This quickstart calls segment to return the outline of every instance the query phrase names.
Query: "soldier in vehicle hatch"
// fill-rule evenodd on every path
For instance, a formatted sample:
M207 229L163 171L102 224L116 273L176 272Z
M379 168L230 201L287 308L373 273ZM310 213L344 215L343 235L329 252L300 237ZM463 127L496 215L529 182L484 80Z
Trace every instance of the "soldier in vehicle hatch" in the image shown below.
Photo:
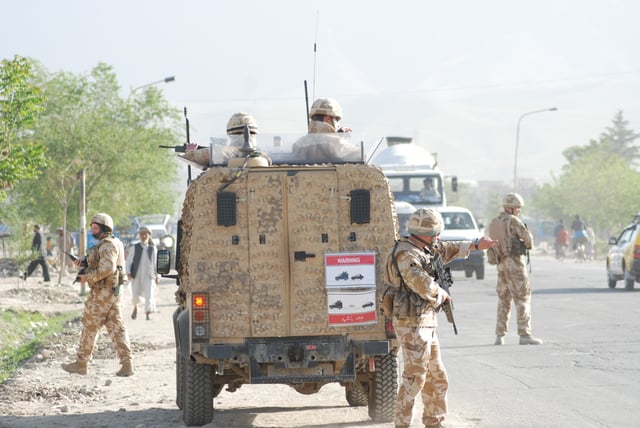
M250 114L243 112L238 112L231 116L227 124L226 132L229 140L229 144L223 147L220 153L214 152L214 163L226 164L228 160L239 155L240 151L244 144L244 128L247 124L250 133L249 142L254 148L257 147L257 142L258 126L256 121ZM187 145L184 158L196 163L204 168L209 167L210 155L210 147L202 147L195 143Z
M350 133L351 129L347 127L341 127L339 122L342 118L342 110L339 104L333 98L319 98L314 101L309 112L311 119L308 128L308 134L299 139L294 145L293 150L294 158L311 163L336 162L359 162L362 158L359 148L351 144L342 136L346 133Z

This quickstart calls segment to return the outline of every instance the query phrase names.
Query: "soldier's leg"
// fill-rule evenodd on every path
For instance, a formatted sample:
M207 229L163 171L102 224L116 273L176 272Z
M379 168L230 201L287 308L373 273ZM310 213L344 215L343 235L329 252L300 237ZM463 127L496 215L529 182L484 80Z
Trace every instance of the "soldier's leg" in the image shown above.
M512 302L512 295L508 284L509 278L504 272L499 272L498 276L497 293L498 299L496 329L496 336L501 337L507 334L508 330L508 324L510 317Z
M77 357L78 362L86 363L90 360L95 344L97 334L102 326L107 311L100 298L98 290L91 290L86 301L82 317L82 322L83 326L80 338L80 342Z
M531 292L529 280L525 270L521 272L514 272L512 277L513 281L510 285L517 316L517 320L518 334L521 336L527 336L531 335Z
M442 359L437 336L434 329L433 334L433 341L431 346L426 383L422 390L422 398L424 409L422 420L425 426L436 426L443 421L447 413L447 403L448 377Z
M107 315L105 325L121 364L131 360L132 355L128 333L122 319L120 297L113 296L108 314Z
M410 427L413 412L413 408L416 396L423 389L427 376L427 370L432 337L434 328L400 327L395 327L396 334L402 350L404 365L400 387L398 391L395 415L395 427Z

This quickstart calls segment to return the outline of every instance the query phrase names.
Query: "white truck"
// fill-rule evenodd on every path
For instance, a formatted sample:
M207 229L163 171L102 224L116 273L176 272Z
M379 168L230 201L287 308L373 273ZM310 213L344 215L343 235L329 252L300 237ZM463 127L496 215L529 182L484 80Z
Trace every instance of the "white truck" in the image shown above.
M414 143L411 137L393 137L386 137L387 146L372 158L371 163L381 168L389 181L390 187L396 202L408 202L416 208L431 207L441 207L447 205L447 199L445 181L445 177L437 165L437 159L425 149ZM457 193L457 177L451 177L451 190Z

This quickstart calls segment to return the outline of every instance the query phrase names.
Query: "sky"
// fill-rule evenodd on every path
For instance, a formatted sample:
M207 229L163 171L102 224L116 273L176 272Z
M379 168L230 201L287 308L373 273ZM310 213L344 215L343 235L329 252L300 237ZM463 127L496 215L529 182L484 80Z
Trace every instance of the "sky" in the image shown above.
M5 59L17 54L38 60L51 72L63 71L85 75L100 62L112 65L125 97L135 88L175 75L175 82L157 84L171 105L188 110L192 142L208 143L209 137L223 135L228 118L238 110L254 114L262 133L306 133L304 81L308 84L309 98L333 97L343 106L343 124L353 129L352 137L364 142L370 152L382 137L390 135L414 137L417 143L438 156L440 169L463 180L495 180L509 183L513 180L515 148L518 144L517 179L531 178L544 183L559 173L565 161L561 151L570 146L585 145L602 133L620 109L632 130L640 133L640 32L640 2L615 0L540 0L533 2L510 0L409 1L347 0L315 2L298 0L255 0L233 1L195 0L124 0L97 1L75 0L1 0L0 58ZM555 107L557 111L526 114Z

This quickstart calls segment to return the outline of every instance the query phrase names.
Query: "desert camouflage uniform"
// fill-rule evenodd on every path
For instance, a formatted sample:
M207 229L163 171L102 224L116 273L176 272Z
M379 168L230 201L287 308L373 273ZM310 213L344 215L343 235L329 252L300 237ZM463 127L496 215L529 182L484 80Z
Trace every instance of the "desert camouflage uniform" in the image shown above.
M347 141L338 133L334 127L327 123L320 121L312 120L309 125L309 133L301 138L294 144L293 151L295 159L310 162L356 162L361 160L361 156L360 149Z
M519 218L504 211L498 218L505 226L505 239L500 240L496 246L501 261L497 265L498 278L497 287L498 301L496 331L496 336L504 336L508 331L508 323L510 316L512 301L516 308L518 335L523 336L531 336L531 290L526 265L526 255L514 255L511 245L515 236L524 243L526 248L531 249L533 244L533 237Z
M87 282L90 287L90 292L85 304L82 320L83 326L77 358L77 362L86 363L91 358L97 334L104 324L110 337L121 364L131 360L132 355L127 330L122 320L120 296L114 295L114 289L117 285L117 273L116 268L119 256L117 246L112 237L108 237L103 239L90 250L87 259Z
M419 296L424 305L421 313L413 315L415 308L409 308L408 312L413 314L405 317L402 310L394 308L394 329L403 354L404 366L401 385L398 392L395 416L395 427L409 427L411 423L413 408L417 394L421 393L424 409L422 420L425 426L438 426L444 419L447 412L447 400L448 378L441 356L436 330L437 322L436 311L442 301L444 291L437 284L425 266L430 266L432 256L439 252L445 262L457 257L465 257L469 255L470 242L439 242L434 248L422 250L406 238L400 238L395 254L398 268L407 287ZM391 253L386 264L385 279L388 283L400 286L400 280ZM395 301L401 300L397 293Z

